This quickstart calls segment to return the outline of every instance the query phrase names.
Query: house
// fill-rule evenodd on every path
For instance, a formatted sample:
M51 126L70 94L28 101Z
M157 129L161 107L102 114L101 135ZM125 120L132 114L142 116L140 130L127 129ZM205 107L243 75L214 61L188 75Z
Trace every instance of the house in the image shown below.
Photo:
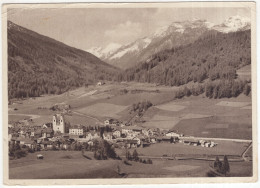
M92 140L98 138L100 138L100 134L94 131L89 131L91 132L87 132L86 135L86 139L88 140Z
M171 140L171 137L165 136L161 136L163 137L158 137L157 140L159 142L164 142L162 143L167 142L165 143L169 142L170 144Z
M126 140L125 145L127 148L137 148L137 142L139 141L135 140Z
M15 127L11 124L8 124L8 128L13 128Z
M41 129L37 129L37 130L31 132L31 136L32 135L32 133L34 138L38 138L42 137L42 130Z
M121 136L121 131L120 130L116 130L112 133L115 138L120 138Z
M113 121L113 119L108 119L104 121L104 124L107 125L112 125Z
M122 128L122 134L128 135L131 131L132 133L132 131L129 127L131 126L126 126Z
M35 142L33 140L26 138L21 138L19 143L21 144L19 145L25 145L32 149L36 148L35 147Z
M151 136L150 138L149 136L149 141L152 143L156 143L157 141L157 137L155 136Z
M106 131L103 135L103 139L108 141L112 141L113 138L112 133L107 133Z
M52 128L52 123L46 123L42 125L42 128Z
M140 127L134 126L133 128L132 126L132 131L136 133L137 134L141 134L142 132L142 128Z
M116 125L114 126L119 125L119 121L114 119L108 119L104 121L105 126L112 125Z
M142 134L146 136L152 136L154 133L153 129L149 128L143 128L142 130Z
M37 159L43 159L44 158L42 154L38 154L37 157Z
M75 126L71 126L69 129L69 134L72 135L83 135L85 130L85 127L81 125L73 125Z
M173 131L171 131L167 133L166 132L165 136L174 137L179 137L181 135Z
M46 129L42 129L42 137L45 138L49 138L53 137L54 132L53 131L51 128L44 128Z
M41 148L46 149L53 149L53 142L49 141L44 141L40 144Z
M122 134L124 134L128 136L129 137L134 137L142 133L142 128L137 126L126 126L122 128Z
M33 131L35 130L31 131L30 137L34 137L35 135L35 131Z
M100 81L96 84L99 86L106 84L102 81Z
M135 138L131 139L137 141L137 146L140 146L141 142L141 139L137 137L133 137Z

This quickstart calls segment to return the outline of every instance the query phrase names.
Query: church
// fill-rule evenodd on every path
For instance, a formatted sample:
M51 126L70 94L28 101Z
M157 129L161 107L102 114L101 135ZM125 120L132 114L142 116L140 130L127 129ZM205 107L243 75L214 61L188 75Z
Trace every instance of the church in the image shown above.
M58 133L57 132L61 133L65 133L65 124L64 115L60 114L56 114L54 115L53 116L53 129L54 133Z

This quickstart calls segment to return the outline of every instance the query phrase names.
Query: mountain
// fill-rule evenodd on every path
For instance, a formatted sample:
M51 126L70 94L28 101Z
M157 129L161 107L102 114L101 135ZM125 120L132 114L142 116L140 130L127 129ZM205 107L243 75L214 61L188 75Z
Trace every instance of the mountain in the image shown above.
M103 80L104 79L111 80L118 70L114 67L102 61L95 56L87 52L71 47L60 42L27 29L8 21L8 37L7 35L8 43L8 94L9 98L33 97L48 93L51 94L59 94L72 88L95 82L97 80Z
M87 50L86 51L93 54L98 57L102 59L105 59L112 54L122 46L122 45L115 43L112 43L108 44L105 48L97 47L93 47Z
M225 20L222 24L218 25L215 25L215 26L211 28L220 32L227 33L231 32L242 31L250 29L251 27L250 19L245 17L242 17L238 15L234 16L233 16Z
M219 32L226 33L245 30L250 29L250 21L248 18L244 18L240 16L233 16L224 21L222 24L216 25L205 20L196 19L189 21L177 22L173 22L171 25L160 28L151 35L137 40L129 44L123 46L115 50L105 57L103 56L100 58L109 63L122 69L126 69L134 66L140 62L148 59L154 54L164 50L174 48L172 47L177 47L192 43L202 36L210 31L215 31Z
M133 67L128 69L118 77L118 81L131 81L155 83L160 84L174 86L178 86L186 84L192 81L200 83L207 79L212 81L217 80L236 80L236 70L246 65L251 64L251 32L250 30L227 33L222 33L212 30L200 37L194 42L186 45L177 47L159 52L153 55L148 59L141 62Z

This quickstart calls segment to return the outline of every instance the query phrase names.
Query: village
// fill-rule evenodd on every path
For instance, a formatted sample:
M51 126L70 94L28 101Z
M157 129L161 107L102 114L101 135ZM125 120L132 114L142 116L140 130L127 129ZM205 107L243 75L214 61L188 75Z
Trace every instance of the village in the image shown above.
M64 114L55 114L53 117L53 121L42 125L25 125L21 123L13 125L9 124L8 128L9 144L19 144L20 146L27 147L31 150L35 151L48 150L71 150L73 145L82 149L85 143L93 147L93 141L96 139L103 139L111 143L116 148L122 149L127 148L148 147L152 144L161 143L182 143L186 145L206 147L213 147L218 144L212 141L198 140L193 137L186 137L182 134L172 130L172 131L155 128L148 128L135 125L126 125L114 119L109 119L105 120L103 125L88 126L80 125L71 125L65 121Z

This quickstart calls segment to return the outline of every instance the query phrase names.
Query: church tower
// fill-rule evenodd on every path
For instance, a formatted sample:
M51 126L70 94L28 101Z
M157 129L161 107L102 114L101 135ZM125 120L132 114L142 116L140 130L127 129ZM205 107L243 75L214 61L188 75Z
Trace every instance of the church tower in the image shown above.
M65 127L64 116L61 114L56 114L54 115L53 116L53 130L56 134L56 132L65 133Z

